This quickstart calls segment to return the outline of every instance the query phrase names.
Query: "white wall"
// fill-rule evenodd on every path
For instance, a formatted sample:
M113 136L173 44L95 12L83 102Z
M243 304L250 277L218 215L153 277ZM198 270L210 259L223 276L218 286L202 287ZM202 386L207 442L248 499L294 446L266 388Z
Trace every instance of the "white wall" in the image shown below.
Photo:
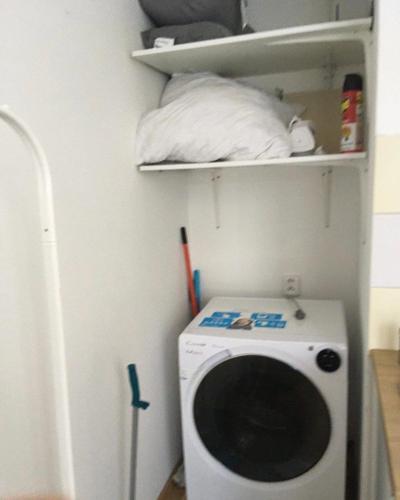
M399 44L399 33L400 3L396 0L380 0L377 9L378 51L378 68L377 91L377 124L376 135L395 135L400 134L400 122L398 118L398 112L400 109L400 96L398 91L400 83L400 73L398 65L393 59L393 51Z
M138 481L138 500L148 500L156 497L180 453L177 383L176 337L188 317L184 275L179 246L179 226L186 222L185 176L175 175L146 177L135 170L133 156L135 126L141 112L156 105L163 80L130 60L129 51L140 46L139 29L146 24L136 3L131 0L74 0L53 2L49 0L15 1L2 4L0 58L0 102L8 104L28 121L41 140L50 160L54 183L56 216L61 266L61 281L64 310L77 500L123 499L127 497L130 414L126 364L136 361L141 375L142 395L152 403L150 409L141 415ZM45 420L37 421L28 410L30 400L22 388L26 377L40 387L40 366L46 363L46 355L34 341L45 333L38 327L32 332L32 321L14 326L21 316L37 314L34 295L1 313L0 321L7 334L10 360L4 370L19 402L20 413L14 408L6 413L6 426L21 429L21 436L32 434L30 455L22 458L22 443L15 438L15 468L2 469L0 495L57 491L57 477L48 464L52 461L51 439L40 439ZM17 245L30 250L20 258L38 262L34 243L9 240L0 252L8 270L20 268ZM9 226L29 224L13 208L19 193L17 188L5 200L8 220L1 220L3 236ZM33 280L35 289L41 284L26 264L23 277L7 277L8 295L23 294L26 280ZM27 181L23 189L30 192L21 202L23 214L34 220L34 195ZM0 129L2 140L1 154L9 158L18 146L4 130ZM26 463L32 468L32 456L37 457L35 474L20 475ZM9 458L10 451L1 442L0 463ZM24 338L29 334L35 350L30 352ZM19 369L18 376L11 377L12 364ZM9 171L4 176L5 182L14 182ZM37 400L45 414L52 411ZM38 388L32 394L46 400ZM1 391L10 390L1 378Z
M228 289L234 294L281 294L281 278L283 274L297 272L302 275L304 296L332 298L337 295L348 301L350 311L357 303L357 256L359 237L359 200L357 172L335 170L333 176L332 213L331 228L324 228L325 196L320 168L279 167L270 169L252 168L220 172L219 191L219 207L221 227L218 231L215 226L213 193L210 174L199 172L192 173L190 179L190 223L194 262L203 269L205 295L209 297L216 293L226 293Z

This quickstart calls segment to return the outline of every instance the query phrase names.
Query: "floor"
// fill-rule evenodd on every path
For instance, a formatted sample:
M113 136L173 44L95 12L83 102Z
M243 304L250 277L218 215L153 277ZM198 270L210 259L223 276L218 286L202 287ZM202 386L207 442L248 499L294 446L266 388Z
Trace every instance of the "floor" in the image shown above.
M171 479L166 485L164 489L158 498L158 500L186 500L185 489L177 487ZM354 488L354 487L349 487L346 497L347 500L353 500L358 497Z
M186 500L185 490L176 486L171 480L157 499L160 500ZM355 493L348 493L346 497L349 500L353 500L356 498Z
M175 468L170 477L168 481L165 485L157 500L186 500L185 489L176 485L172 478L176 475L178 478L183 477L183 467L181 461Z
M167 484L162 492L158 498L158 500L186 500L185 489L177 487L171 479ZM357 496L354 486L348 488L348 491L346 497L347 500L354 500Z
M358 475L355 456L354 444L350 443L348 451L348 468L346 500L354 500L358 498L357 489L357 483L355 479ZM176 468L159 496L157 500L186 500L185 489L177 486L172 479L173 476L177 469Z
M186 500L185 490L182 488L177 487L173 482L174 481L170 480L160 495L158 499L159 500Z

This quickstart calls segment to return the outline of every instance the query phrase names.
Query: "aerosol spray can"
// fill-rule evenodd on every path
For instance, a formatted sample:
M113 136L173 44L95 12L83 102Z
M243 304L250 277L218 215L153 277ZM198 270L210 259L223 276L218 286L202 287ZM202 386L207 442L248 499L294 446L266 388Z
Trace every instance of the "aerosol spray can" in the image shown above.
M363 82L362 77L358 74L346 74L345 81L343 86L342 103L342 123L341 146L341 152L345 153L360 152L364 150L364 117L363 94Z

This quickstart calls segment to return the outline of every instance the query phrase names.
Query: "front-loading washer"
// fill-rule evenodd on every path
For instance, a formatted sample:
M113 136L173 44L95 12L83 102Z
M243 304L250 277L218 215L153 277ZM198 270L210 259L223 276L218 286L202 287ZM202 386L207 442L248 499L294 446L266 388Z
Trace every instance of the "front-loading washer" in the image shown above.
M214 298L189 325L179 338L180 387L187 500L345 500L345 486L348 370L346 329L343 308L339 301L299 300L306 315L304 319L296 319L294 302L284 299Z

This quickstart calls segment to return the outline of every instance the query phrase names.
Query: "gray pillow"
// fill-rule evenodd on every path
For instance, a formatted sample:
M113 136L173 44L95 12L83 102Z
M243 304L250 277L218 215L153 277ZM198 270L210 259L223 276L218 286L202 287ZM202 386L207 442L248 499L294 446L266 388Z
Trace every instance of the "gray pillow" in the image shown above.
M145 12L151 19L157 27L176 25L181 25L205 21L213 22L221 24L229 29L232 33L237 34L242 32L241 0L139 0L142 7Z
M174 45L207 40L231 36L232 34L226 27L215 23L207 22L200 22L186 25L168 26L159 28L155 28L142 32L142 38L143 44L146 49L153 47L156 39L160 37L170 38L174 39Z

